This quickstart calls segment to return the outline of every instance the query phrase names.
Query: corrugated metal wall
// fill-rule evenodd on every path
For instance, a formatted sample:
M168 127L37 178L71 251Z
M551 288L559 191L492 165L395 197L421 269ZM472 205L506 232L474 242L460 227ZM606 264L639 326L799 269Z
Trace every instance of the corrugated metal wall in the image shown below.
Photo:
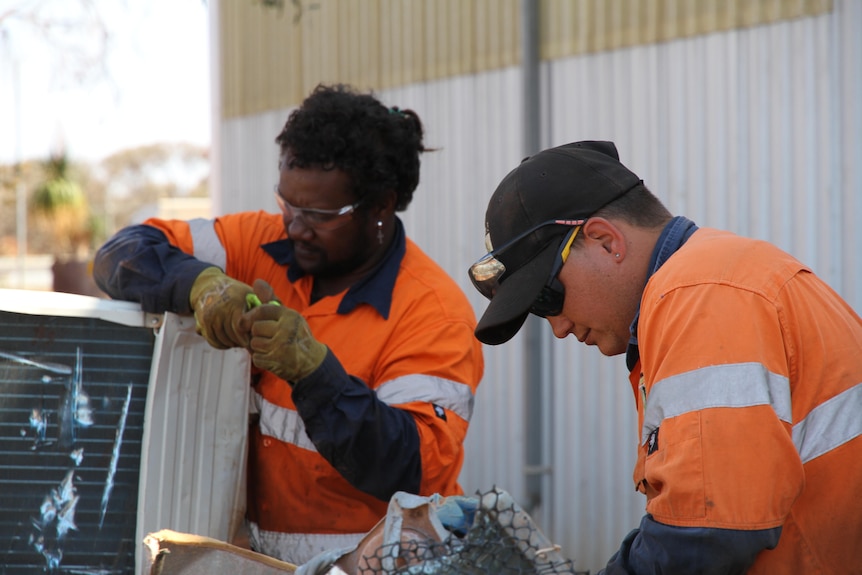
M524 0L225 0L211 2L219 18L214 27L219 38L221 111L223 118L240 117L298 104L318 82L346 82L362 88L386 89L513 66L520 62L520 17ZM541 38L539 52L543 60L665 41L828 12L833 0L525 0L540 9Z
M837 0L833 3L757 2L764 14L781 6L810 7L816 15L743 28L714 25L715 32L609 51L585 52L544 61L541 68L543 147L578 139L603 138L616 140L622 158L675 211L701 223L772 241L807 262L859 311L862 305L862 121L862 1ZM549 397L542 417L544 476L542 498L533 510L534 518L580 569L598 570L640 518L644 503L630 484L636 437L633 403L622 358L605 358L573 341L556 341L542 325L540 351L552 367L549 382L524 381L525 351L532 344L521 334L503 347L486 347L487 368L467 442L469 453L461 478L467 493L499 486L524 503L527 420L523 408L525 395L541 389ZM378 95L388 104L414 108L427 124L426 144L442 148L423 159L422 179L413 204L403 216L410 235L455 277L480 313L486 305L467 282L465 270L483 251L483 210L498 181L522 159L522 93L520 68L509 66L382 90ZM218 127L222 212L275 207L270 192L277 175L275 138L290 109L286 106L278 110L227 118ZM646 21L655 21L685 2L634 3ZM724 2L694 3L718 9ZM596 9L594 2L579 2L582 9Z
M518 0L347 0L295 1L273 0L267 2L223 1L219 3L222 58L223 117L235 117L298 104L318 82L346 82L362 88L382 89L517 64L518 54Z

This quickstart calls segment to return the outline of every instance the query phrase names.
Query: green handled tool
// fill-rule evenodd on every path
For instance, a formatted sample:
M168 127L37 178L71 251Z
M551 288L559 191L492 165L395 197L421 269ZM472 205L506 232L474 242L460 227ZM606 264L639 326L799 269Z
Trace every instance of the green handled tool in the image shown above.
M246 296L246 302L248 310L264 305L256 294L252 293L248 293ZM276 305L281 305L278 301L274 300L266 303Z

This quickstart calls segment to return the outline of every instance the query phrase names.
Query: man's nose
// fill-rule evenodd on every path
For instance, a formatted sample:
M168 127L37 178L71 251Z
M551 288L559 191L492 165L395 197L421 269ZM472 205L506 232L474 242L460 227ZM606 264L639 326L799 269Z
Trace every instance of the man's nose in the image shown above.
M568 336L572 323L562 316L550 316L546 318L556 338L563 339Z
M286 222L286 227L289 237L294 238L310 238L314 232L312 228L308 226L301 214L297 211L294 211L291 215L290 219Z

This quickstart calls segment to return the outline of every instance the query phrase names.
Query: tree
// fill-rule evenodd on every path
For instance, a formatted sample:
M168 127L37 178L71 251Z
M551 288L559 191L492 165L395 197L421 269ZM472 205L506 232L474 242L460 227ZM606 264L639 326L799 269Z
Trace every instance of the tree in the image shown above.
M29 203L29 212L35 229L50 239L53 253L57 260L86 258L88 254L93 236L93 224L87 199L82 188L70 175L67 155L63 152L50 158L44 165L46 178L32 193Z
M210 169L208 148L184 143L161 143L122 150L102 160L97 168L98 179L105 184L103 201L106 229L109 236L118 229L131 223L138 223L143 209L153 211L161 198L194 197L208 197L208 181Z
M100 13L97 4L91 0L50 0L28 1L12 1L0 9L0 35L7 40L11 30L13 37L24 36L34 37L49 47L56 60L56 73L61 81L82 86L108 78L107 56L110 39L110 32Z
M86 197L79 183L71 177L67 155L63 152L51 157L44 165L45 178L33 191L29 201L29 213L35 228L44 237L50 238L54 260L52 268L54 291L93 295L101 295L89 271L89 255L93 234L93 222Z

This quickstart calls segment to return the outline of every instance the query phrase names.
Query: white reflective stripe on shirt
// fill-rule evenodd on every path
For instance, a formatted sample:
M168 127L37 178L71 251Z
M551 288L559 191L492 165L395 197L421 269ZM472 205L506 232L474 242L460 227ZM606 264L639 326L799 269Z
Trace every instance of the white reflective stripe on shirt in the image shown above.
M259 423L260 431L265 435L273 437L283 442L288 443L307 450L317 452L316 448L306 433L303 421L297 411L279 406L270 402L253 390L252 395L252 404L257 407L260 416Z
M218 266L222 271L226 270L226 252L214 228L214 220L201 218L195 218L188 222L194 246L194 256L200 260Z
M366 533L343 534L285 533L263 530L254 522L248 522L249 532L249 538L252 548L256 551L299 566L307 562L323 551L344 550L353 550Z
M807 463L817 457L838 447L862 434L862 382L817 406L801 421L793 427L792 436L803 463Z
M378 398L389 405L395 405L419 401L433 403L452 411L469 422L473 406L473 395L469 386L441 378L424 375L411 375L394 379L380 386L376 391ZM304 423L296 410L282 407L268 401L253 390L251 400L251 411L260 413L259 426L263 434L316 453L316 448L305 432Z
M735 408L769 404L782 421L792 424L792 414L789 382L786 377L771 373L760 362L711 366L672 376L654 384L646 400L641 440L646 443L649 436L665 419L704 409L728 407Z
M770 405L782 421L793 423L789 382L786 377L770 373L758 362L707 367L670 377L655 384L646 401L642 436L644 444L664 419L709 408L724 407L737 408L758 405ZM817 406L802 420L792 427L792 439L803 464L836 448L862 434L862 382Z
M376 389L376 394L380 400L390 405L395 405L416 402L426 402L438 405L455 413L463 419L469 422L471 418L474 404L474 396L471 389L468 385L443 378L420 374L411 374L385 382Z

